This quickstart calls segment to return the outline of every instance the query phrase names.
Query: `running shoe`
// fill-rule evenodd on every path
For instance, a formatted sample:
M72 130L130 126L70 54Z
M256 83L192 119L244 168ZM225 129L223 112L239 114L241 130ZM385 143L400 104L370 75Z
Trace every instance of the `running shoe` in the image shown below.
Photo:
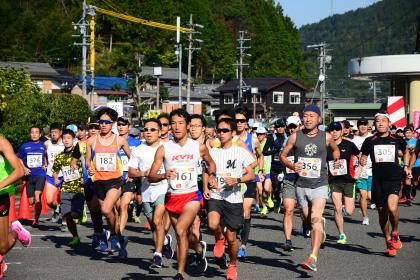
M279 202L276 202L274 206L274 213L279 214L281 209L280 204Z
M0 279L5 279L3 278L4 276L4 271L5 273L7 269L7 265L5 261L3 256L1 254L0 256Z
M51 220L53 223L57 223L57 222L59 218L59 212L55 211L54 212L52 218L51 216Z
M304 269L311 270L316 272L317 270L317 261L313 258L309 257L306 261L300 264L300 266Z
M253 212L255 213L259 213L260 211L260 206L258 204L255 204L254 208L253 206Z
M399 199L399 203L404 204L407 202L406 198L403 197Z
M146 222L145 227L147 230L151 230L151 227L149 222Z
M217 265L218 265L220 269L227 269L228 267L228 261L227 254L223 253L222 257L218 258L215 258L215 261Z
M101 241L100 235L96 234L95 233L92 237L92 240L91 245L93 249L97 249L100 245L100 241Z
M244 247L240 247L238 251L237 257L241 260L243 261L246 257L246 248Z
M230 263L227 270L227 274L226 279L229 280L236 280L237 278L237 276L236 265L231 265Z
M215 258L220 258L224 255L225 249L225 239L221 239L216 241L213 251Z
M27 247L31 245L31 236L30 232L23 227L21 223L17 220L16 220L11 223L11 228L17 235L17 237L21 244L25 247Z
M163 246L162 250L162 254L165 258L170 259L172 259L174 255L174 251L171 246L172 240L173 239L171 235L169 234L168 233L165 237L167 244Z
M184 280L184 276L180 273L177 273L174 277L173 279L176 280Z
M389 257L395 257L397 253L397 249L395 249L391 241L387 241L386 246L387 244L387 253Z
M120 247L119 254L118 258L121 259L126 259L128 256L127 249L126 249L128 242L128 237L124 236L123 238L122 236L122 242L120 242Z
M73 248L79 245L80 243L80 237L76 236L74 237L69 241L68 246Z
M79 223L82 224L86 224L87 222L87 208L85 204L84 207L81 218L79 219Z
M294 248L292 244L292 241L290 240L286 240L285 244L282 245L284 246L282 246L284 250L290 252L294 250Z
M268 208L270 208L270 209L274 207L274 203L271 197L272 196L269 196L266 201Z
M118 237L116 235L112 235L110 238L111 246L111 252L115 252L119 251L121 247L120 246L120 242L119 244Z
M364 217L362 223L362 225L369 225L369 218L368 217Z
M196 267L196 268L200 275L201 274L205 272L207 270L208 264L206 257L207 246L206 242L202 241L200 241L200 244L202 248L202 252L200 253L196 253L194 267Z
M134 221L135 223L139 223L140 225L141 221L140 215L136 216L138 215L134 215Z
M345 234L343 233L344 234L340 234L339 239L337 241L338 244L345 244L347 243L347 239Z
M162 257L160 255L156 254L154 254L152 264L148 267L151 269L162 268L163 264Z
M31 228L39 228L39 221L38 220L34 220L31 226L33 227Z
M264 217L268 215L268 208L265 206L264 205L260 212L260 215Z
M99 250L102 252L107 252L109 247L108 244L108 243L105 233L100 237L99 246Z
M401 249L402 247L402 242L400 241L399 234L397 233L392 233L391 236L391 242L393 247L397 250Z
M323 233L323 238L322 242L323 244L326 240L326 220L323 216L321 219L322 223Z
M69 231L66 223L62 223L60 226L60 231L63 232L68 232Z
M370 208L372 209L376 209L376 204L372 203L371 205L370 203Z

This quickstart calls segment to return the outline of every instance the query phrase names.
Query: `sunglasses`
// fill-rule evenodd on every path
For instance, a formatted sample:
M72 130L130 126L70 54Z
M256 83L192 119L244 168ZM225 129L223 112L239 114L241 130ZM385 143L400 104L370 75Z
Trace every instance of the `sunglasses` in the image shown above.
M114 122L111 120L106 120L100 119L102 120L98 120L97 123L100 124L111 124Z
M143 131L146 132L155 132L159 130L155 128L154 128L144 128Z
M267 135L265 133L257 133L257 136Z
M332 128L328 130L331 132L332 131L340 131L343 129L339 128Z
M257 130L257 127L253 127L252 130Z
M161 123L161 125L165 127L169 126L169 123Z
M248 121L245 119L236 119L234 120L238 123L245 123Z
M215 131L217 131L217 133L227 133L233 131L231 129L223 128L219 128Z
M117 126L126 126L129 124L127 123L117 123Z

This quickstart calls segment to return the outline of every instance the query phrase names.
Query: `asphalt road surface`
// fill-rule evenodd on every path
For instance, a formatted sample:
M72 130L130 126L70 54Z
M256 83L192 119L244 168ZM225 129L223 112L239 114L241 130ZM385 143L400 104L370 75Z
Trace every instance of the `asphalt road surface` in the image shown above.
M412 207L400 206L400 226L399 230L403 246L394 259L385 255L385 242L379 227L376 210L369 210L371 222L370 226L361 225L361 215L358 207L352 218L346 218L345 231L349 242L345 245L336 244L338 234L333 220L331 204L327 205L325 216L327 220L327 240L318 258L318 272L310 272L301 269L298 264L307 258L310 250L310 239L306 239L298 233L301 223L297 214L294 218L294 228L293 243L296 251L284 252L280 246L284 241L282 230L282 214L270 213L267 218L261 218L257 215L253 216L250 240L246 262L238 262L238 279L292 279L299 278L334 279L420 279L420 203L415 203ZM42 216L46 221L42 222L39 229L28 228L34 236L31 248L23 248L18 242L5 258L8 264L7 279L44 279L171 279L176 273L176 260L164 260L165 268L161 269L159 274L148 274L153 250L151 234L144 226L145 219L143 215L141 224L130 222L125 233L129 237L128 252L129 258L121 262L117 257L97 252L90 247L92 230L90 222L85 226L78 226L82 244L74 250L66 246L71 235L60 231L57 225L46 220L50 216ZM215 241L204 228L203 237L208 244L208 256L209 267L205 274L200 276L195 275L192 267L187 266L187 279L225 279L226 271L220 270L213 260L212 249ZM193 255L191 251L189 263L193 262Z

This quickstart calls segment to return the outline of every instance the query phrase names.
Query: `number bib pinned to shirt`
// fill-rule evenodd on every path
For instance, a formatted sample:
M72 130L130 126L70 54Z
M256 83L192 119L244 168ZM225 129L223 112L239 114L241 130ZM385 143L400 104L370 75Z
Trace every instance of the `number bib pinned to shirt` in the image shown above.
M63 178L64 182L68 182L73 181L80 179L80 175L78 170L77 169L71 170L70 166L63 166L61 170L62 170Z
M129 160L127 156L126 155L122 155L121 158L121 162L123 167L123 171L125 172L128 171L129 165L128 167L129 161Z
M395 163L395 146L393 145L375 145L374 148L375 161L376 163L389 162Z
M52 164L50 165L54 164L54 161L56 157L60 152L59 151L55 151L53 152L49 152L48 155L48 160L49 164Z
M28 154L27 157L27 164L28 168L37 168L42 166L42 155L40 154Z
M330 161L328 162L329 166L329 170L332 175L335 176L340 176L345 175L348 173L347 168L347 160L345 159L341 159L337 162L339 162L339 167L338 169L334 169L334 161Z
M296 173L295 171L287 167L286 168L286 172L287 174L291 174ZM286 158L292 163L293 165L294 163L295 158L294 156L290 156Z
M321 159L319 158L314 158L298 157L298 162L302 163L302 169L299 173L299 176L307 178L320 178L321 172Z
M224 178L233 176L228 172L221 172L223 173L218 173L216 174L217 188L214 190L217 192L221 192L224 186L225 186L225 182Z
M96 159L96 169L99 171L103 171L108 172L115 171L117 168L117 155L114 153L98 153L95 155Z
M197 184L197 172L196 167L182 167L176 169L176 179L172 180L169 180L169 183L172 189L179 190L183 190L192 187Z

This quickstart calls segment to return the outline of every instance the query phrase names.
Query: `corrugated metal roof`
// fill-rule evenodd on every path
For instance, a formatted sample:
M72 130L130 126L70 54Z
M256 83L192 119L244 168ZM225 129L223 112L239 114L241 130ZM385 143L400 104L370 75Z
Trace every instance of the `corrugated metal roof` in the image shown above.
M331 110L377 110L381 109L382 105L382 103L329 103L328 105L328 109Z
M162 69L162 76L160 76L160 79L165 80L178 80L178 74L179 76L178 69L178 68L161 67ZM142 66L141 69L142 70L140 74L142 76L148 75L150 76L154 76L154 67L146 66ZM187 80L187 74L183 73L182 74L182 80Z
M291 82L298 87L306 91L308 91L307 87L295 80L291 78L287 77L259 77L257 78L248 78L244 79L245 84L252 87L258 87L259 91L266 92L287 82ZM223 85L214 90L220 92L228 92L237 91L239 86L239 79L234 79Z
M8 62L0 61L0 67L4 68L9 67L16 69L21 69L23 68L27 70L31 76L35 77L39 76L46 77L52 77L59 76L59 73L52 67L47 63L22 62Z
M120 86L119 90L122 91L128 91L128 86L127 82L129 82L124 78L120 77L102 76L95 76L94 83L95 81L95 90L112 90L113 86L117 84ZM87 75L87 84L89 90L90 88L90 81L91 77ZM81 77L80 80L81 82Z

